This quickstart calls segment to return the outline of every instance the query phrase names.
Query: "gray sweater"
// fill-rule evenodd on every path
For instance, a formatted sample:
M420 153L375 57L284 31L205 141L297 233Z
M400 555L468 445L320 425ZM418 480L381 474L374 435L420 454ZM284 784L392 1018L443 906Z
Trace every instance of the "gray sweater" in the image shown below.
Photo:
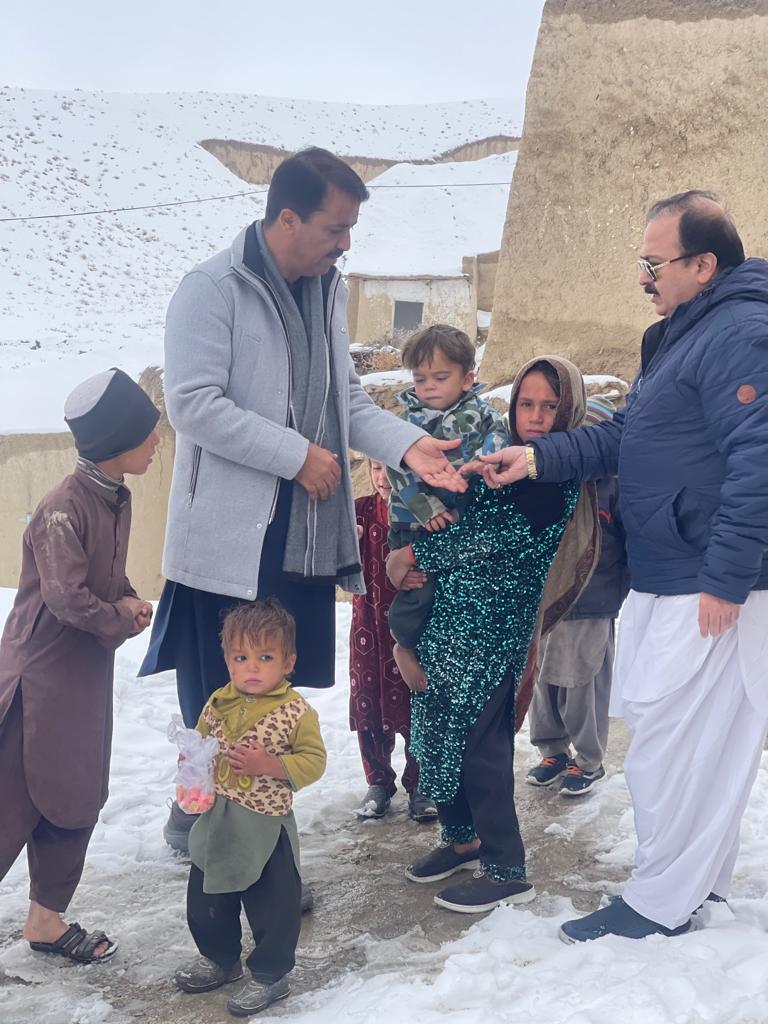
M242 231L231 246L193 269L183 278L168 308L165 339L165 399L169 418L177 434L162 571L168 579L205 591L249 599L255 598L263 539L273 510L280 478L292 479L304 464L309 442L289 426L290 374L288 343L280 317L263 278L243 261L246 230ZM340 461L347 461L350 447L397 469L407 448L425 434L420 429L377 407L363 390L350 358L346 318L346 290L338 273L331 282L328 296L327 325L335 380L347 383L336 393L343 440ZM352 593L364 593L362 577L357 573L340 582ZM350 523L355 521L349 475L344 474L345 497L350 506Z

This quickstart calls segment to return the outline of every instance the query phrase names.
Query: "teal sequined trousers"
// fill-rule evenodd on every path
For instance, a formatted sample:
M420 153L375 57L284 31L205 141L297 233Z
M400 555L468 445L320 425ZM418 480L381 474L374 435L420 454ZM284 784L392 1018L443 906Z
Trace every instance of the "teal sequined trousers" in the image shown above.
M498 750L498 763L511 763L514 722L514 693L524 669L546 578L567 522L574 510L580 488L575 484L536 484L528 480L494 491L478 482L460 522L413 544L418 567L436 574L433 612L416 649L429 681L426 692L412 694L411 750L420 765L420 790L443 806L444 841L466 842L474 838L476 826L472 794L478 792L477 779L462 779L469 736L477 724L486 737L480 744L470 744L474 774L485 773L489 779L480 781L480 789L498 784L500 797L506 780L494 780L494 757L489 745ZM501 863L494 853L496 874L520 878L525 865ZM508 798L514 815L511 779ZM457 812L465 804L469 814Z

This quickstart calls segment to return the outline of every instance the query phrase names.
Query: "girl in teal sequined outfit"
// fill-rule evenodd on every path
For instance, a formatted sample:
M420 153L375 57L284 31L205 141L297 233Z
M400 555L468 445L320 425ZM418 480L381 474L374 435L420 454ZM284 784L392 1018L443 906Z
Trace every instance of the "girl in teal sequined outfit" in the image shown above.
M437 881L465 867L482 867L473 880L445 889L434 898L439 905L470 913L488 910L501 901L522 903L536 896L532 885L525 880L525 855L515 811L512 767L516 690L527 664L545 584L568 523L581 525L581 543L564 545L572 559L564 574L574 579L577 574L572 552L587 550L598 529L590 494L575 483L543 484L526 480L496 491L477 481L461 522L412 544L413 558L420 569L435 574L434 609L417 647L428 681L426 692L412 694L411 748L420 765L420 787L436 801L443 830L443 845L408 868L407 875L413 881ZM547 432L577 425L584 416L585 398L583 382L578 370L566 360L549 358L530 362L518 375L509 410L515 433L523 443ZM582 497L585 503L574 521L574 512ZM580 565L591 564L589 558L580 558ZM405 565L407 555L395 553Z

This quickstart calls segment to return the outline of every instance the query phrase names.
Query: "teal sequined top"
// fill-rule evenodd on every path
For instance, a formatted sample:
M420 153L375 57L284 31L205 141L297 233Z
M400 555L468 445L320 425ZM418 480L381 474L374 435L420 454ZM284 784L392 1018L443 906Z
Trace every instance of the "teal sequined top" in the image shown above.
M510 670L517 685L525 667L544 585L564 530L578 499L579 487L576 483L551 484L523 481L495 491L477 482L461 521L412 544L418 567L436 575L433 610L416 651L429 680L426 692L412 694L411 749L420 766L419 790L439 802L451 802L458 788L466 739L492 693Z

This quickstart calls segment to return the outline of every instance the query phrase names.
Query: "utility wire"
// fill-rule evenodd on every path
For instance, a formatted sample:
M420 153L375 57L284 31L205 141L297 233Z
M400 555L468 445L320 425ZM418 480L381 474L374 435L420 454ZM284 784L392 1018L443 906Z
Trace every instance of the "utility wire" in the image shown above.
M54 219L64 219L159 209L246 197L267 194L267 188L225 195L154 204L107 209L23 216L0 217L0 223L14 223ZM484 187L495 186L509 186L511 181L497 182L452 183L440 184L419 183L399 185L368 185L367 189L408 189L413 188L434 189Z

